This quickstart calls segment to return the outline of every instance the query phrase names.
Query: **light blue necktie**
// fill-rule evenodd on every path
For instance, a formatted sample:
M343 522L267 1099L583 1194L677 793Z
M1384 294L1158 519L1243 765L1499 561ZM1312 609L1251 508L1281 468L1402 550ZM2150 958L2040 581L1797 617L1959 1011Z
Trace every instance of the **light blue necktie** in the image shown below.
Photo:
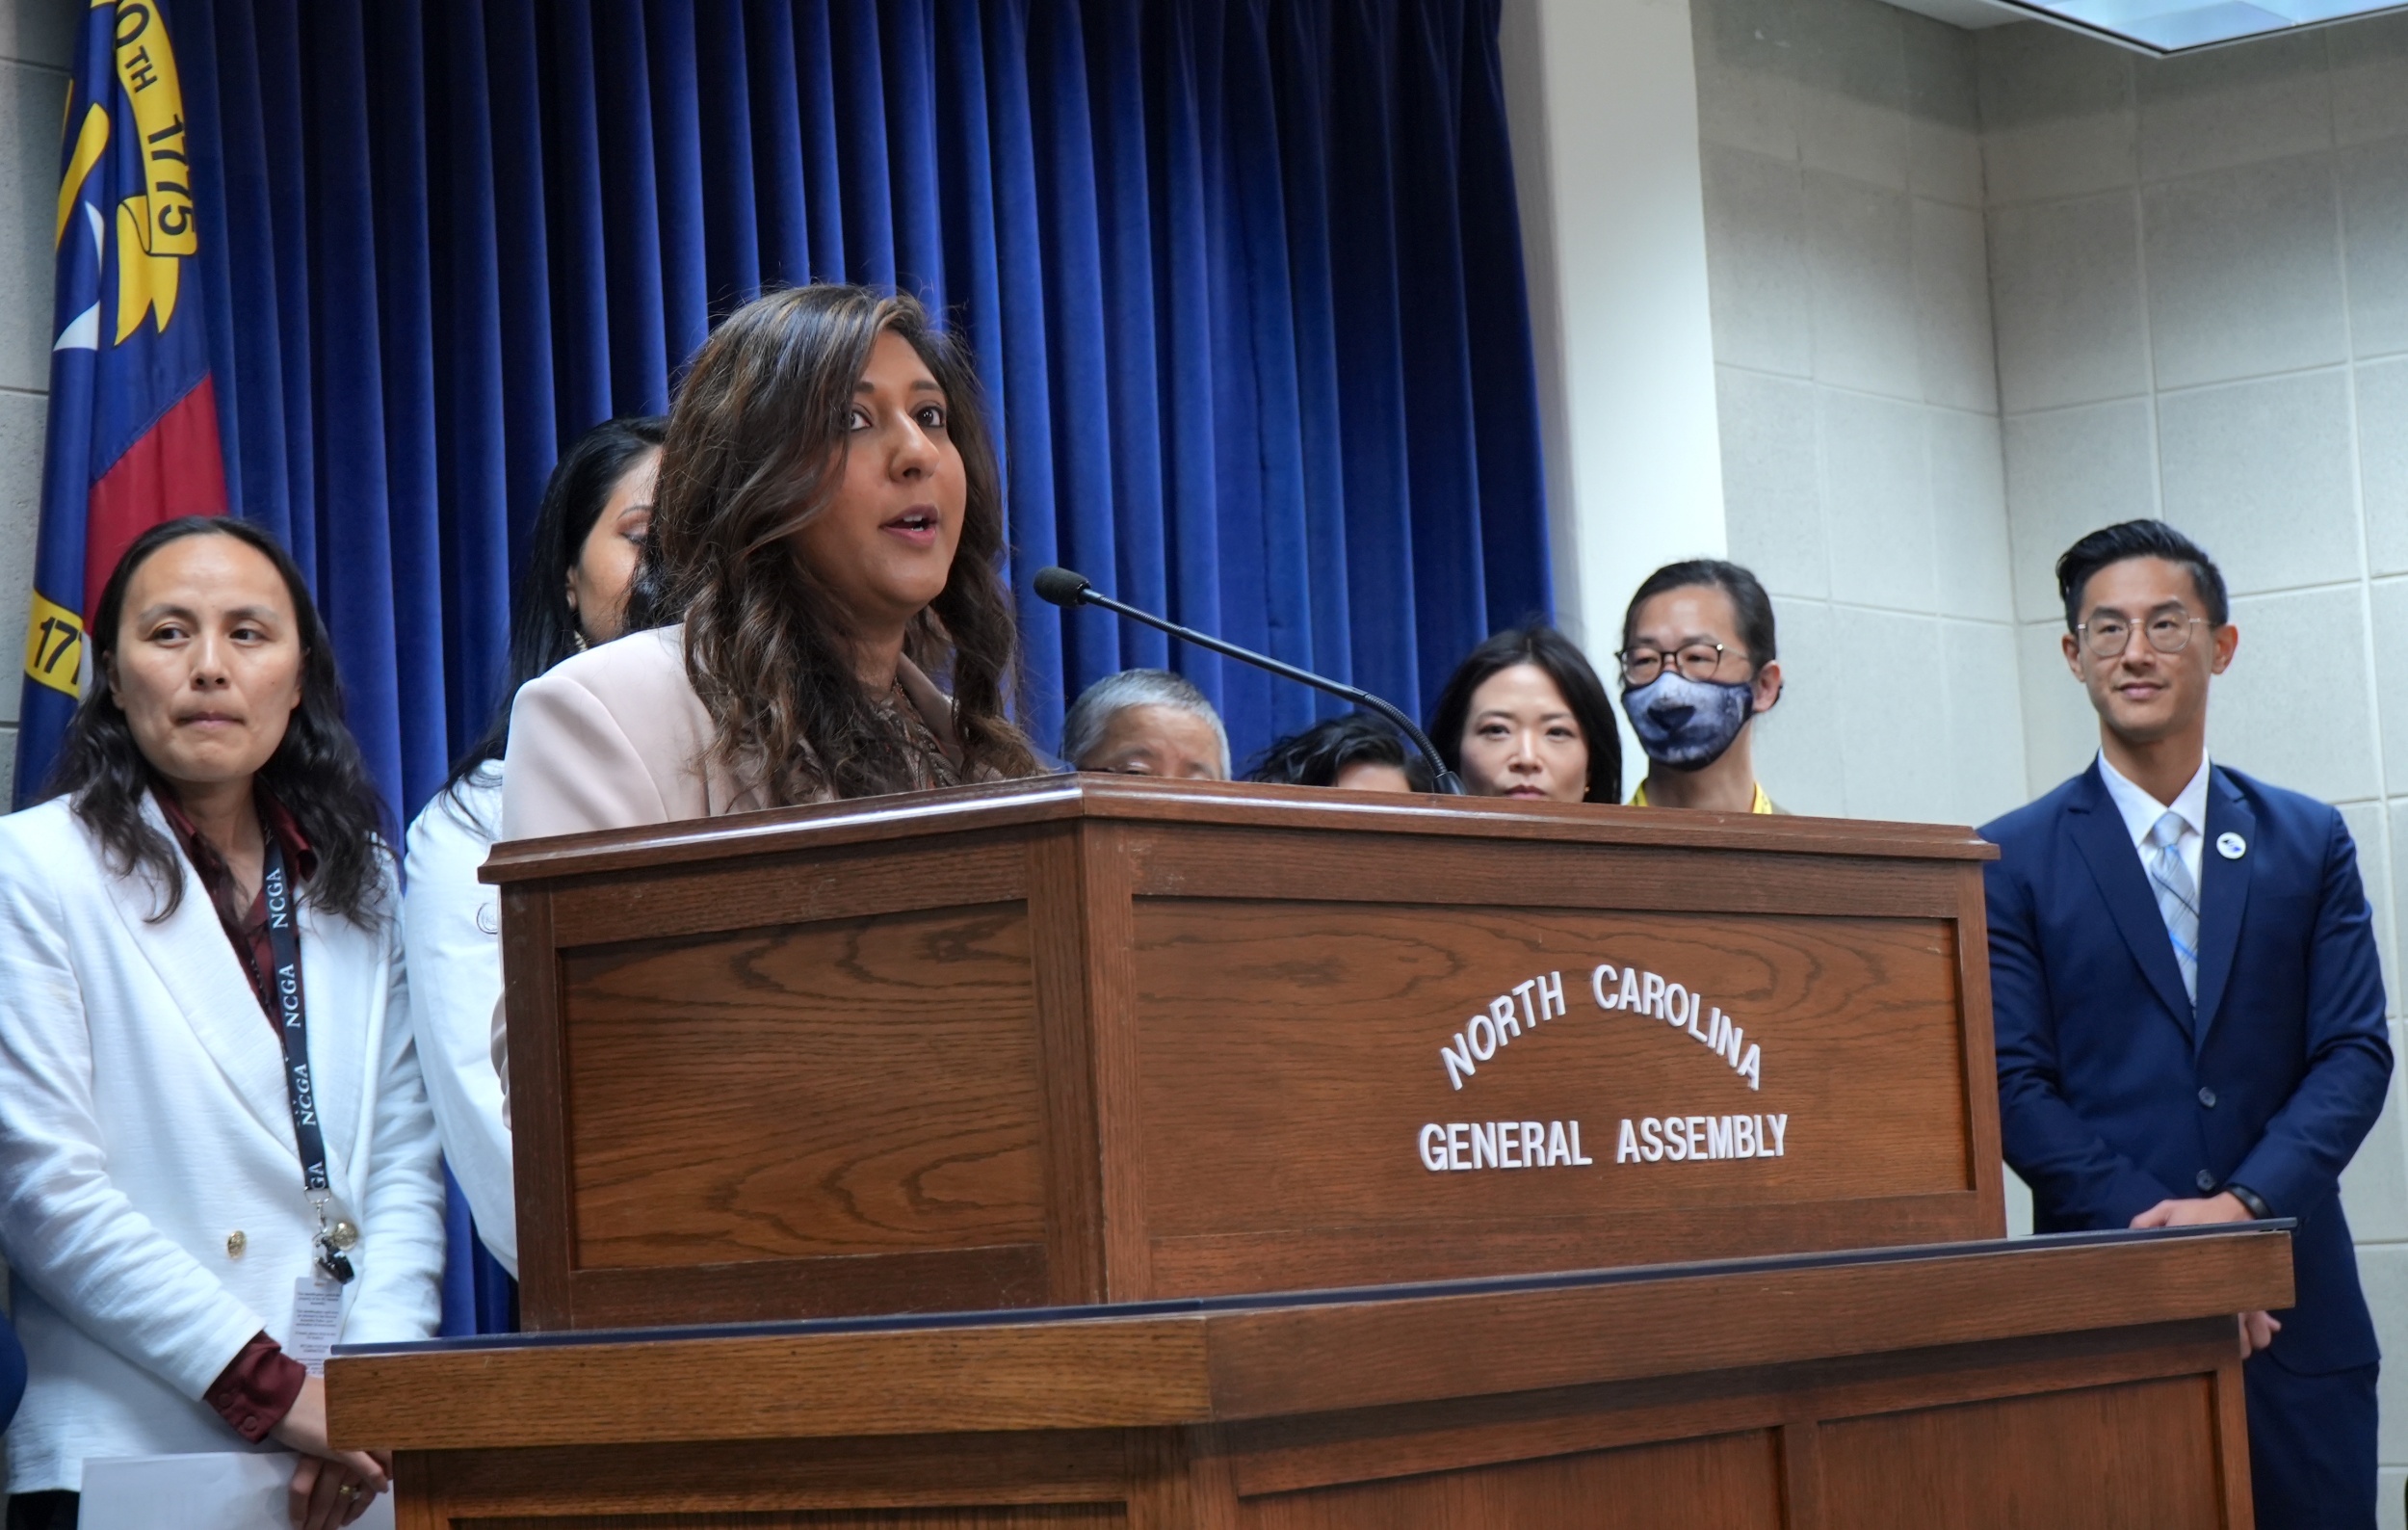
M2179 814L2169 809L2157 820L2145 841L2148 851L2146 860L2153 891L2171 941L2186 991L2196 1005L2199 920L2197 889L2178 848L2186 824Z

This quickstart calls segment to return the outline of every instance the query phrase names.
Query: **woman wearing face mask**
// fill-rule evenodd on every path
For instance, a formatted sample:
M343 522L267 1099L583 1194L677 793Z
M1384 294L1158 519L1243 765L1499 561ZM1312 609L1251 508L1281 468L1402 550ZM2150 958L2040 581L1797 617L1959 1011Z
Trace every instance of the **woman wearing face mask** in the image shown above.
M467 1200L477 1232L496 1259L514 1276L517 1269L511 1146L490 1047L491 1019L502 986L497 889L480 884L477 873L499 835L510 699L520 686L576 653L620 636L631 577L648 529L665 420L648 416L607 421L575 441L557 464L537 514L526 568L513 604L508 689L487 733L456 764L450 780L408 829L403 929L412 990L412 1023L446 1160Z
M1692 560L1662 567L1642 583L1627 608L1622 644L1623 708L1649 759L1649 772L1632 798L1632 805L1772 814L1778 810L1754 776L1751 720L1776 705L1782 691L1772 604L1758 580L1744 567L1720 560Z
M1005 714L1004 687L1017 661L1010 595L994 567L1004 544L999 476L967 360L912 299L828 284L776 292L739 308L697 353L667 422L641 594L662 624L578 655L522 687L514 704L506 762L502 823L507 839L648 824L1039 773L1034 752ZM938 661L953 688L950 697L929 680L919 660Z
M1470 795L1610 804L1620 801L1620 742L1604 686L1577 646L1550 626L1533 624L1491 636L1461 662L1440 696L1429 727L1432 743Z
M239 520L196 517L166 522L136 539L102 591L92 626L92 673L41 805L0 820L0 1231L32 1377L8 1442L11 1530L73 1524L87 1459L242 1451L271 1438L301 1455L289 1490L293 1523L320 1530L354 1519L386 1483L386 1462L328 1444L324 1384L306 1369L331 1344L424 1339L435 1331L444 1235L435 1132L411 1041L382 808L349 730L330 642L294 565L268 537Z

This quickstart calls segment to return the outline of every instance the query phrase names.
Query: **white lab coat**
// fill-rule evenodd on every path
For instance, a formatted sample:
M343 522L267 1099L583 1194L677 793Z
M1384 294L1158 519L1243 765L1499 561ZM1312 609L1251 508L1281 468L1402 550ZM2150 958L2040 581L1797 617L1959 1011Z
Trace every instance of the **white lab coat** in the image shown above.
M467 1199L481 1240L513 1278L517 1273L512 1140L502 1115L502 1088L491 1048L493 1019L502 989L497 888L480 884L476 876L499 834L504 766L497 760L481 766L453 791L436 795L407 830L403 926L411 998L411 1023L445 1157Z
M0 1248L14 1272L15 1322L29 1359L30 1384L8 1439L9 1490L79 1490L86 1458L244 1449L241 1439L200 1398L254 1333L288 1334L298 1279L310 1273L316 1218L304 1196L279 1042L196 874L183 864L184 894L174 914L152 923L160 896L143 878L116 876L63 799L0 819ZM316 911L303 894L299 916L311 1060L333 1190L361 1226L339 1342L402 1341L429 1337L437 1326L445 1234L435 1130L411 1042L397 922L389 913L369 929ZM169 831L154 801L144 803L152 827Z

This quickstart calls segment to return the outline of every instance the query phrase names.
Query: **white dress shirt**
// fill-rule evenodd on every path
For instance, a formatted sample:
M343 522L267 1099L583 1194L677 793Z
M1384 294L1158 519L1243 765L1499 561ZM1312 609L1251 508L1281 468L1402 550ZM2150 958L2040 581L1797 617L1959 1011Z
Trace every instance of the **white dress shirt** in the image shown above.
M410 981L411 1016L421 1068L447 1160L469 1203L479 1236L506 1271L517 1274L512 1141L502 1112L503 1089L491 1052L492 1025L503 985L497 888L478 882L478 873L499 834L504 766L490 761L426 805L407 831L402 931Z
M2121 815L2145 869L2150 856L2145 844L2159 818L2170 808L2184 824L2176 846L2195 893L2203 892L2202 869L2210 763L2204 754L2198 770L2171 804L2162 803L2115 770L2102 752L2098 759L2103 780Z

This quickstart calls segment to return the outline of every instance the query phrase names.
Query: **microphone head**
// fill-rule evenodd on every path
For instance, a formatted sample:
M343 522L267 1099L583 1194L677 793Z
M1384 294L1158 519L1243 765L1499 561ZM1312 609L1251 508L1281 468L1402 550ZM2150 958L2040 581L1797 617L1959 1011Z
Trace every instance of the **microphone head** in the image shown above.
M1066 608L1080 606L1086 594L1092 586L1083 575L1060 567L1050 566L1035 573L1032 586L1038 597L1050 603Z

